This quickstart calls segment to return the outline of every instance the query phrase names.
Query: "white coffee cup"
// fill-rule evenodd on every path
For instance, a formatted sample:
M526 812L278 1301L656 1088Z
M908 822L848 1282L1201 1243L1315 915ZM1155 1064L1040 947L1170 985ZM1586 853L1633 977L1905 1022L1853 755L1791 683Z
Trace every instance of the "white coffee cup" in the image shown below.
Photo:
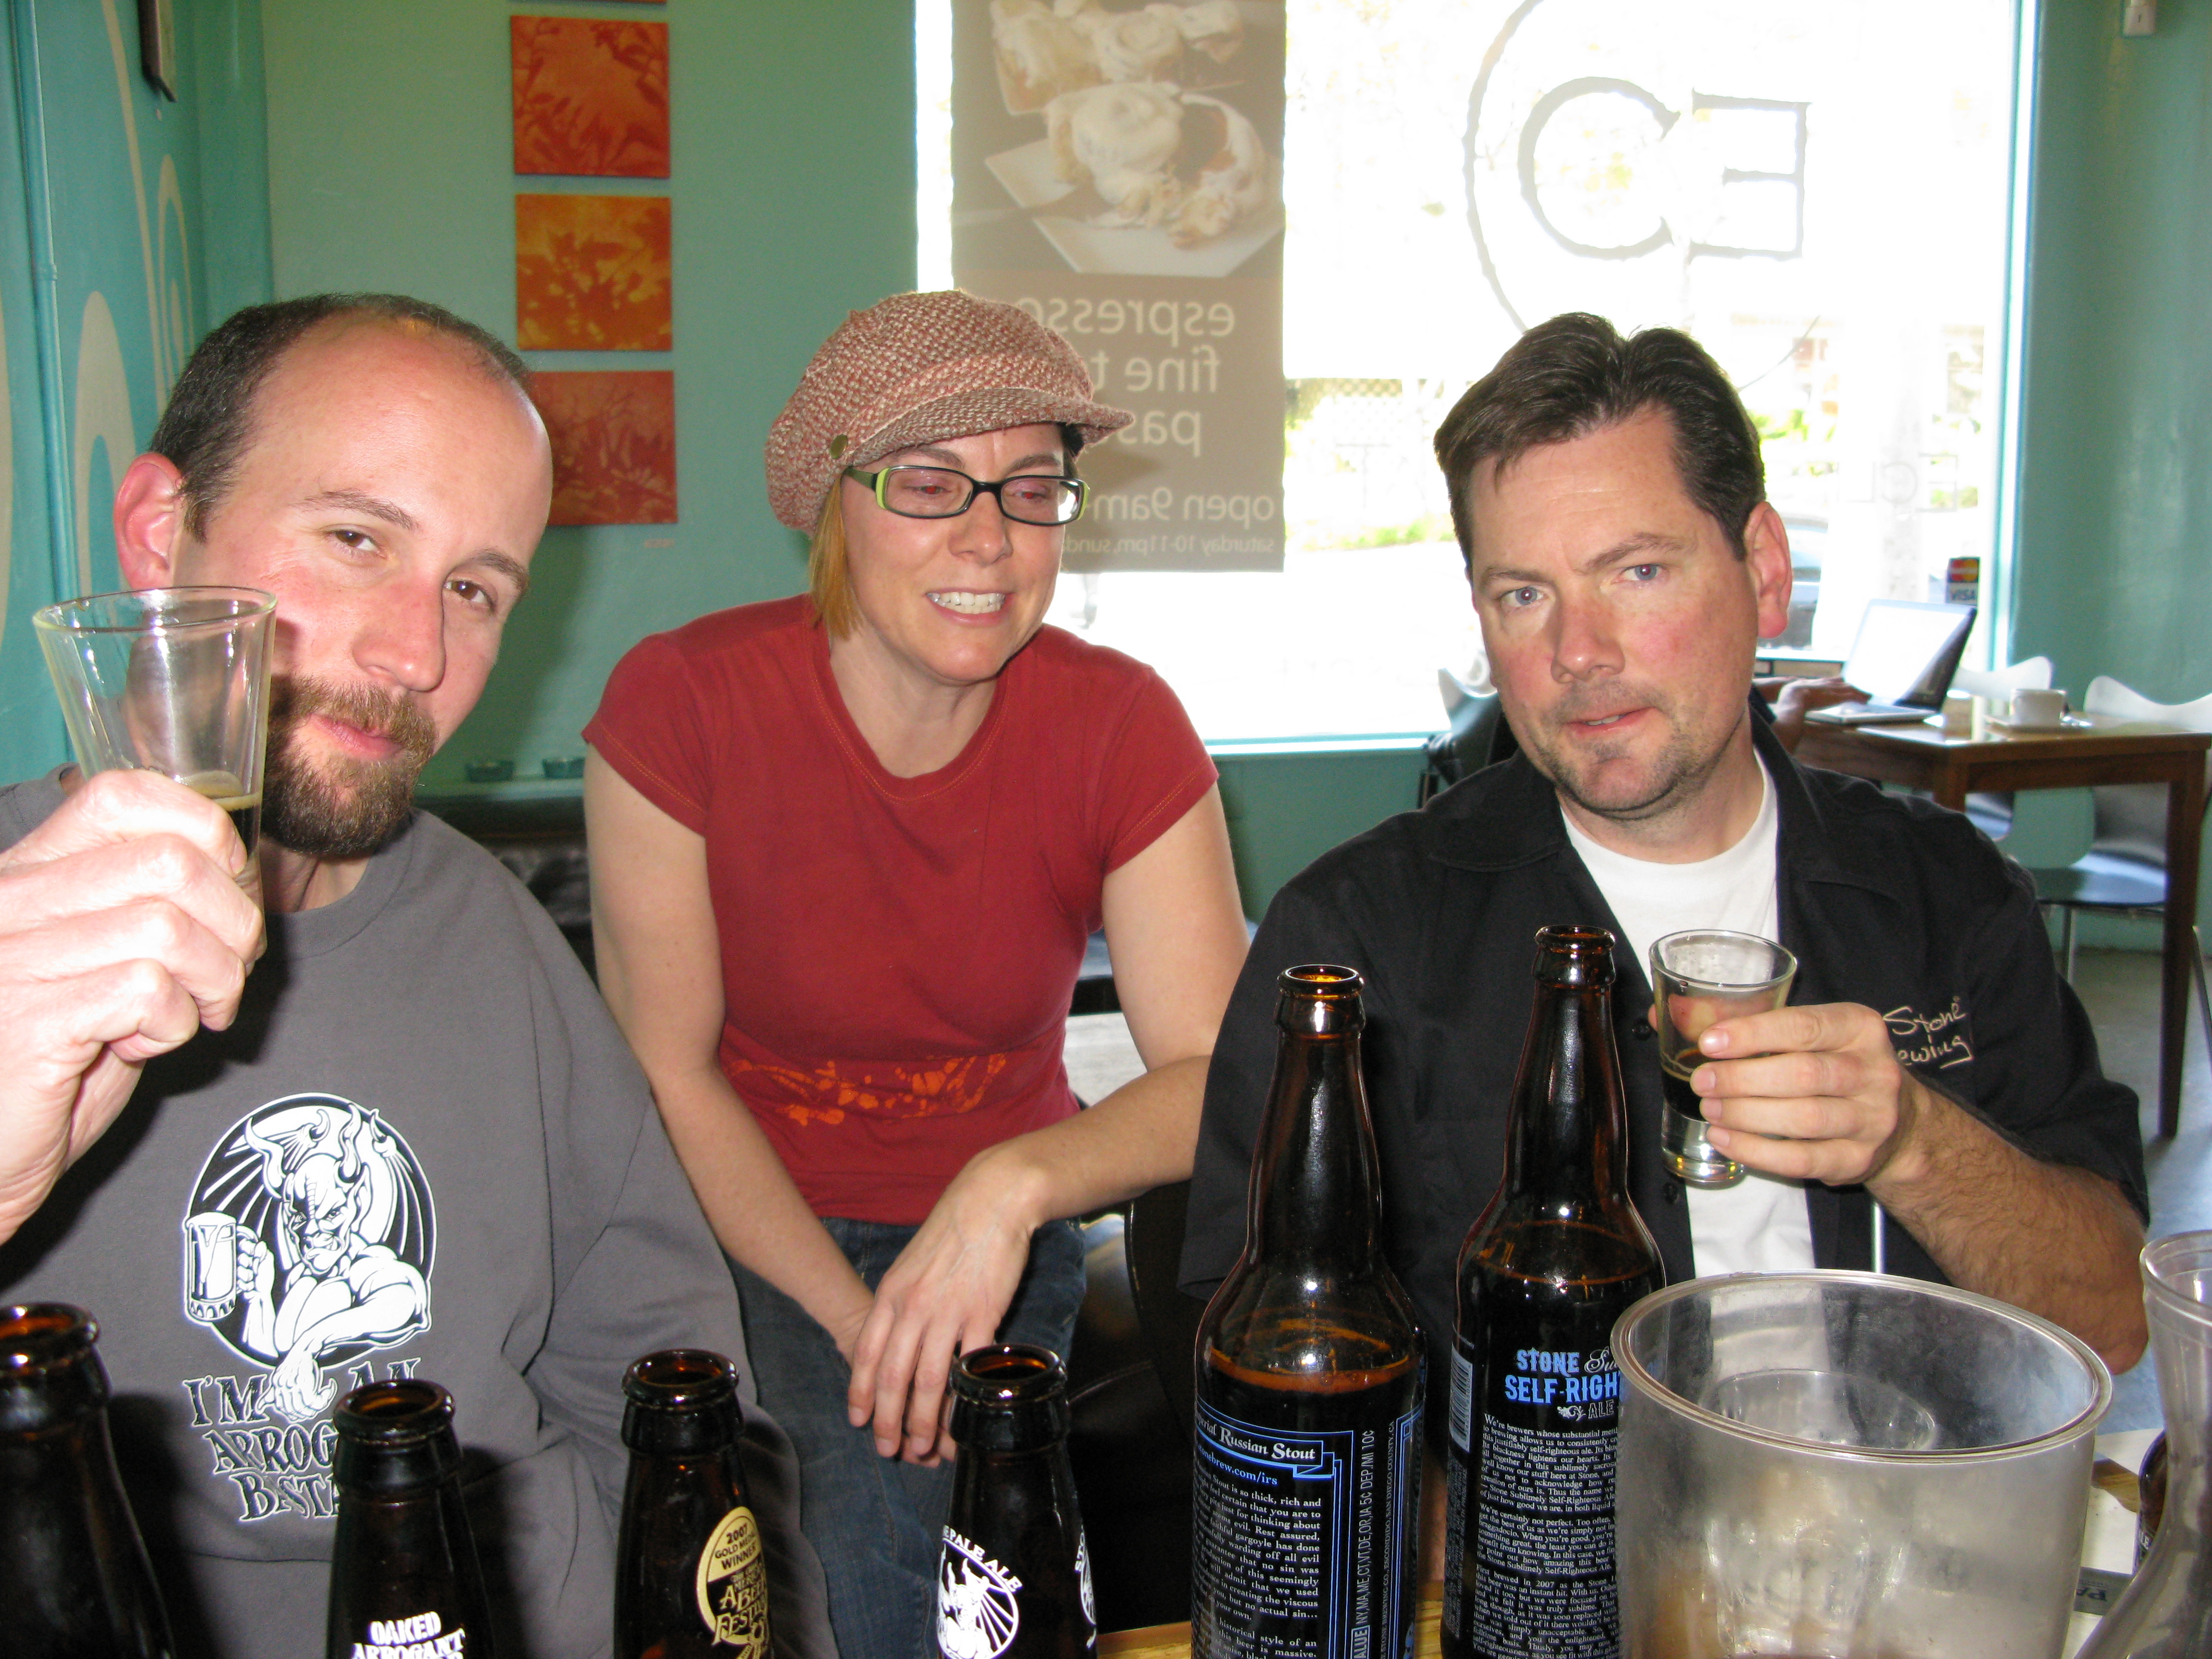
M2067 710L2067 695L2063 690L2025 688L2014 690L2012 696L2010 725L2017 729L2051 730L2063 727Z

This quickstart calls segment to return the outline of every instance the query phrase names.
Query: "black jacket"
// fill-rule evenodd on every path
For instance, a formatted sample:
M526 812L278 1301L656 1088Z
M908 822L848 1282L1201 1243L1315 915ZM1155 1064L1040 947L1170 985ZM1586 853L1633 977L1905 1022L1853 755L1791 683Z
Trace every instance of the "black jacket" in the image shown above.
M1273 1069L1276 975L1296 963L1346 963L1367 976L1365 1071L1382 1165L1390 1256L1439 1354L1451 1331L1455 1254L1502 1175L1505 1114L1533 998L1534 935L1544 925L1591 922L1621 932L1567 836L1553 787L1520 757L1488 769L1325 855L1281 890L1258 932L1229 1008L1209 1073L1182 1267L1183 1288L1206 1295L1233 1263L1243 1243L1247 1172ZM1753 739L1778 790L1777 883L1781 940L1799 957L1793 1003L1859 1002L1886 1015L1899 1060L2035 1156L2106 1176L2148 1214L2136 1094L2102 1076L2085 1011L2057 972L2028 881L1963 816L1838 775L1798 767L1762 724ZM1661 1091L1644 969L1621 948L1613 1012L1628 1097L1632 1193L1675 1280L1693 1273L1687 1205L1656 1156ZM1864 1189L1809 1186L1807 1195L1818 1266L1869 1267L1873 1204ZM1887 1269L1940 1282L1942 1273L1894 1219L1884 1230Z

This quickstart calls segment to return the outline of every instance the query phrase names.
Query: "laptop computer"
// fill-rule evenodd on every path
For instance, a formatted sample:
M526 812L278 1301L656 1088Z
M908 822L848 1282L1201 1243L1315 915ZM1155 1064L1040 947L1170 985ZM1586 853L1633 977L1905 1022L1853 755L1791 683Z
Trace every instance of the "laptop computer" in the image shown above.
M1920 720L1939 710L1959 664L1977 611L1975 605L1879 599L1869 601L1842 678L1870 696L1868 702L1843 704L1808 713L1807 719L1840 725L1893 724Z

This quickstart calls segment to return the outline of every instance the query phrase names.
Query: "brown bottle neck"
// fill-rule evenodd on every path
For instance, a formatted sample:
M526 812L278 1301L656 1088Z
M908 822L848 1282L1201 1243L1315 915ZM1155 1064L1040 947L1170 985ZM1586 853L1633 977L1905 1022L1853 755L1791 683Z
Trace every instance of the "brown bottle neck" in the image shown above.
M1358 1019L1297 1022L1297 999L1286 997L1274 1082L1248 1196L1248 1255L1279 1268L1302 1265L1336 1271L1359 1271L1382 1260L1380 1169L1363 1085Z
M1610 990L1605 984L1566 985L1540 981L1511 1101L1503 1197L1538 1202L1628 1201L1628 1166L1625 1101L1612 1023Z
M449 1612L456 1610L476 1618L482 1597L473 1537L457 1479L425 1490L382 1494L341 1490L332 1544L332 1576L355 1593L398 1577Z
M622 1437L635 1458L696 1458L720 1453L735 1445L742 1432L741 1413L733 1396L731 1400L678 1410L652 1409L632 1401L626 1405Z
M0 1436L35 1436L102 1413L111 1395L106 1374L95 1350L97 1328L80 1310L64 1304L44 1304L0 1307Z

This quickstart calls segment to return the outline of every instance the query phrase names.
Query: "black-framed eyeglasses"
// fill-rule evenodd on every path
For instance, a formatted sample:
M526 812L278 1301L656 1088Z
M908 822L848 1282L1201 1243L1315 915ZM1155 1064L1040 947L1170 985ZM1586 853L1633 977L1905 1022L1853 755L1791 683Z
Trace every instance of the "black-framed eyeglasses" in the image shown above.
M921 520L957 517L969 510L979 493L996 496L1002 513L1010 520L1042 526L1066 526L1079 517L1086 505L1090 485L1076 477L1046 474L1024 474L988 483L951 469L918 465L894 465L871 472L848 467L845 475L871 489L879 505L895 514Z

